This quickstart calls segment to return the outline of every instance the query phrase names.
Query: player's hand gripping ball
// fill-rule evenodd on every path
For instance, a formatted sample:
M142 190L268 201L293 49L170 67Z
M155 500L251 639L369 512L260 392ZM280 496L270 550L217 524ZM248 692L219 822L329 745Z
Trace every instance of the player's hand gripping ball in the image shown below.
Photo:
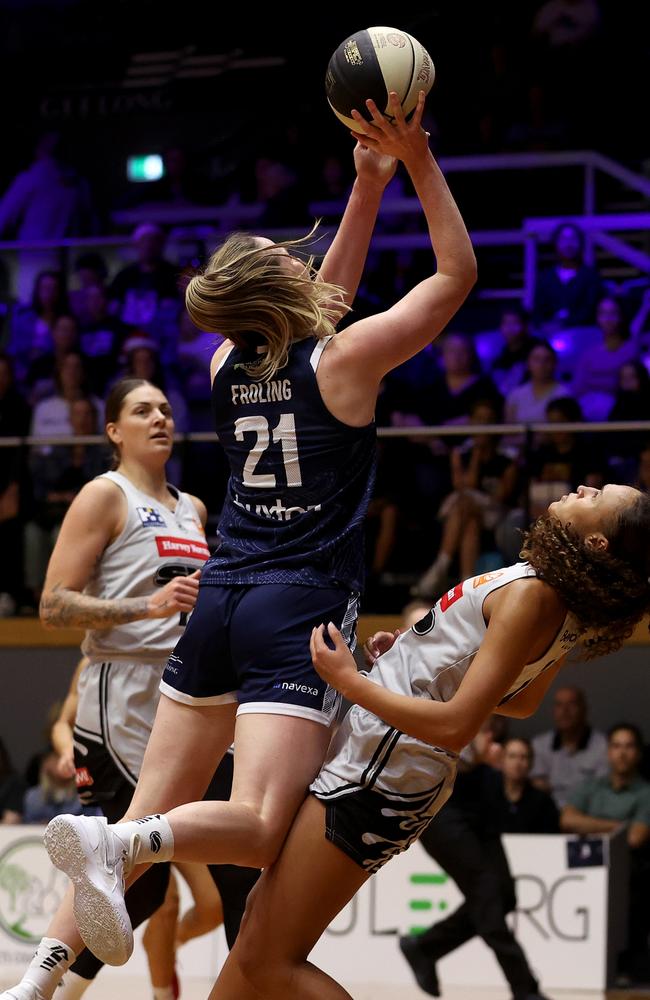
M431 58L419 41L405 31L380 25L356 32L341 43L330 59L326 76L326 93L329 104L339 119L353 131L358 131L358 124L349 113L355 108L366 120L372 120L365 103L367 99L373 99L378 108L390 121L394 120L389 108L389 93L394 90L398 95L406 118L415 110L420 90L429 93L436 73Z

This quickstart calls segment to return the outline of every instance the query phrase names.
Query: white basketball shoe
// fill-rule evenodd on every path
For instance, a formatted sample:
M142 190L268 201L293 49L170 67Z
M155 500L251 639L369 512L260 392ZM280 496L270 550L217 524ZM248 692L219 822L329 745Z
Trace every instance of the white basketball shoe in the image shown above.
M21 983L0 994L0 1000L44 1000L43 995L34 984L27 982L21 982Z
M80 935L91 952L103 963L118 966L127 962L133 951L133 932L124 899L124 883L126 852L121 840L109 830L106 818L64 815L54 818L48 825L43 839L52 863L69 877L74 886L74 913Z

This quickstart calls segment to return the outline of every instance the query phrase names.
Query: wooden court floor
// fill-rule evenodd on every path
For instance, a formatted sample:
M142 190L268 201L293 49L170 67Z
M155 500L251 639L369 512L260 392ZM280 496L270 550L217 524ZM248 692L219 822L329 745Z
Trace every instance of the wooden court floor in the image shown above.
M122 974L114 977L106 970L84 996L91 1000L114 1000L119 995L120 1000L147 1000L153 995L145 977L128 977ZM425 1000L426 996L415 984L412 988L382 986L378 984L369 983L362 987L357 984L351 991L355 1000ZM606 994L596 992L554 991L549 996L549 1000L650 1000L650 990L611 991ZM507 988L496 990L477 990L450 987L444 990L441 1000L510 1000L511 995ZM207 980L188 979L182 983L181 1000L207 1000L212 983ZM0 989L14 984L5 981L0 969ZM299 998L287 998L287 1000L299 1000Z

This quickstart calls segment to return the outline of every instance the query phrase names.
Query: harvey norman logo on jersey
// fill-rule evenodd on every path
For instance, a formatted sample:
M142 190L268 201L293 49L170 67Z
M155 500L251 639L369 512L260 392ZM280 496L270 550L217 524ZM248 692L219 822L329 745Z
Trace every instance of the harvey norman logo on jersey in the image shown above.
M207 543L199 540L169 536L156 536L156 544L160 557L171 556L188 557L198 559L204 561L208 559L210 554Z

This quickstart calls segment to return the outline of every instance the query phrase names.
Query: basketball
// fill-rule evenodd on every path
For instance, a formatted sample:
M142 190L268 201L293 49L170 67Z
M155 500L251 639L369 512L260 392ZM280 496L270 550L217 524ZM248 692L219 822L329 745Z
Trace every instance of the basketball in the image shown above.
M372 120L364 101L371 97L381 112L392 122L393 117L388 111L389 91L398 93L406 118L416 108L419 90L429 91L433 83L435 72L432 60L425 48L412 36L404 31L390 27L378 26L358 31L346 38L338 47L329 61L326 76L326 91L328 102L338 118L353 131L358 127L350 112L354 107L366 120Z

